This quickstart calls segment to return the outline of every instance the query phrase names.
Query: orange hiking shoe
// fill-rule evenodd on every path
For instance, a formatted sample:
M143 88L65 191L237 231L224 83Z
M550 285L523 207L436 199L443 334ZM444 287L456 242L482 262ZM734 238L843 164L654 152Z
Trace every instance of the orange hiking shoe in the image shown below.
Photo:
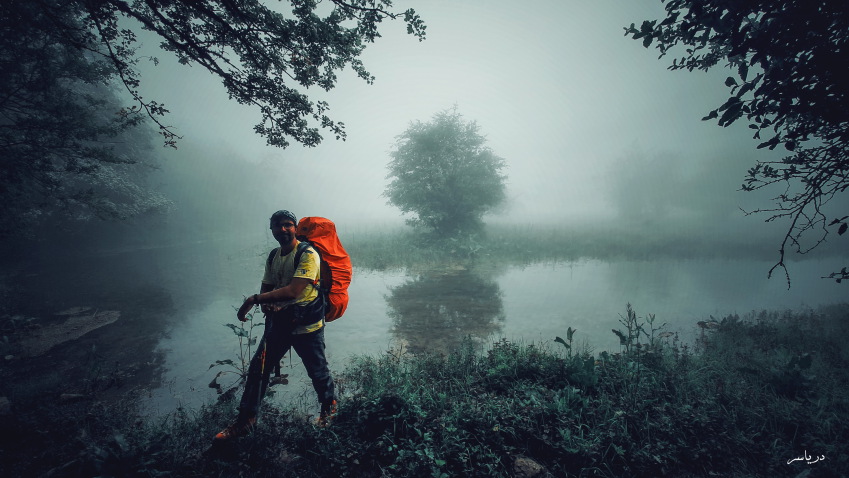
M256 422L255 416L250 418L240 418L238 419L226 428L215 435L214 441L225 441L246 436L252 431Z
M335 417L337 413L337 402L334 398L331 402L321 405L321 410L319 418L316 421L317 426L322 427L329 426Z

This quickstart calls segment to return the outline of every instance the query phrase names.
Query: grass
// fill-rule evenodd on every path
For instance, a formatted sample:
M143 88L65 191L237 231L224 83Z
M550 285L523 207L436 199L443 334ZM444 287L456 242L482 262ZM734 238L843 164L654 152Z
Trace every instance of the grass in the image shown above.
M542 262L569 262L584 258L607 260L646 260L662 258L688 259L735 258L776 260L775 245L767 240L756 242L749 236L718 235L716 231L709 233L680 230L667 231L662 234L649 234L638 229L623 227L578 225L574 227L501 225L488 227L480 234L452 238L410 228L388 229L342 234L342 240L356 267L374 270L422 270L444 265L450 260L468 261L479 266L490 267L521 266ZM802 260L808 256L793 256Z
M448 355L413 355L394 350L378 356L360 356L336 376L342 398L339 416L329 429L314 428L301 408L283 410L268 406L255 433L232 446L205 453L211 436L232 418L232 399L154 419L138 416L130 400L109 404L95 400L63 404L49 399L35 400L3 425L0 455L7 476L244 476L248 477L513 476L665 476L688 477L731 476L846 476L849 471L849 391L849 353L844 341L849 333L849 306L843 305L805 313L768 312L699 323L702 332L695 344L682 344L675 334L666 333L652 316L640 317L629 306L619 320L620 352L614 353L573 350L574 331L563 331L566 338L533 345L500 341L482 349L468 341ZM806 453L826 460L810 464L791 460Z

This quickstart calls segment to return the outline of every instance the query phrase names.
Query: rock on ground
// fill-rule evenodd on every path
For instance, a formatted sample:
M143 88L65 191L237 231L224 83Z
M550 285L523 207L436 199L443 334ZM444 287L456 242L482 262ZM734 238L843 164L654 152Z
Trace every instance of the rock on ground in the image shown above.
M517 478L541 478L550 476L548 472L544 466L532 459L524 456L515 456L513 463L513 475Z
M21 355L35 357L43 354L59 344L79 338L88 333L99 328L117 321L121 313L117 311L96 311L92 313L87 313L72 316L60 324L47 326L36 330L28 337L21 341ZM63 311L60 315L71 315ZM80 312L85 312L85 309L80 308Z

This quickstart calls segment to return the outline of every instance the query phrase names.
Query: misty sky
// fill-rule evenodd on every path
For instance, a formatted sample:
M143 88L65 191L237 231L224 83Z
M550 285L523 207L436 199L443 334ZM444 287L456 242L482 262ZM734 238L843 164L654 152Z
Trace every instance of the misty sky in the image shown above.
M737 206L751 207L751 197L737 192L747 169L770 153L757 150L744 121L725 129L699 119L723 102L729 92L722 82L729 71L697 72L667 71L671 58L657 59L658 52L624 36L623 26L662 16L662 3L614 0L578 1L426 0L418 2L399 2L397 8L415 7L427 24L427 39L422 42L407 34L401 21L382 25L383 38L368 46L362 60L377 80L370 86L347 71L331 93L312 92L331 103L330 116L346 124L349 139L344 142L328 137L316 149L294 145L284 150L265 145L265 139L252 132L259 113L228 100L224 88L200 67L186 68L161 51L152 50L155 40L146 39L145 52L155 54L161 61L157 68L143 67L142 95L162 101L172 111L168 119L184 137L182 145L202 144L223 157L263 164L285 177L294 177L304 164L315 165L326 192L321 199L294 184L282 191L269 191L267 198L254 205L263 215L280 207L290 207L300 215L321 215L341 220L356 215L369 219L398 218L398 212L381 197L386 184L386 166L394 139L414 120L428 121L436 112L456 106L467 120L476 120L494 153L506 159L509 203L501 215L527 223L593 217L611 218L621 213L673 215L684 210L717 220L743 216ZM186 148L164 154L168 161L179 161ZM243 192L234 184L233 197Z

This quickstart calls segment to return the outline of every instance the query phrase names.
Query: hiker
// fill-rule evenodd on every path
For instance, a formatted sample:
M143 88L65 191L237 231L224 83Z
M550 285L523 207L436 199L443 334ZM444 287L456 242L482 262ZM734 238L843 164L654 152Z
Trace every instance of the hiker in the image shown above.
M239 406L238 418L233 423L215 436L215 441L240 437L249 433L255 425L261 402L267 388L271 372L290 348L294 348L303 362L321 404L318 426L328 425L336 411L335 385L329 371L325 356L324 327L324 300L315 284L320 278L320 261L318 253L307 243L301 244L296 237L297 218L289 211L279 210L270 217L270 228L280 247L270 252L261 284L260 293L247 297L237 312L237 318L244 323L249 310L259 303L265 316L265 331L250 364L245 387Z

